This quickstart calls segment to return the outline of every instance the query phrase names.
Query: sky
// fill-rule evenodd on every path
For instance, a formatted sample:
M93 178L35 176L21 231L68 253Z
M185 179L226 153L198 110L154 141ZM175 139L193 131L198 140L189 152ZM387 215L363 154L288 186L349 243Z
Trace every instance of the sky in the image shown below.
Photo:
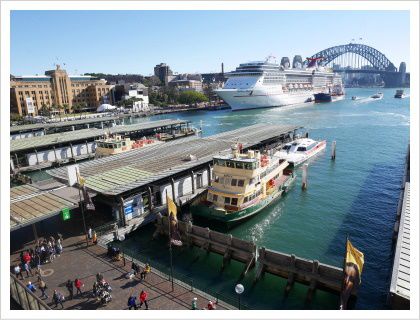
M305 58L329 47L348 43L353 39L375 48L387 56L397 68L401 61L405 61L409 70L409 41L410 27L408 11L271 11L11 11L11 74L16 75L44 74L45 70L53 69L57 62L70 74L81 74L91 72L118 74L136 74L151 75L155 65L165 61L175 73L194 73L219 72L223 61L226 71L230 71L243 62L261 60L270 55L276 56L278 60L287 55L291 61L294 55L298 54Z

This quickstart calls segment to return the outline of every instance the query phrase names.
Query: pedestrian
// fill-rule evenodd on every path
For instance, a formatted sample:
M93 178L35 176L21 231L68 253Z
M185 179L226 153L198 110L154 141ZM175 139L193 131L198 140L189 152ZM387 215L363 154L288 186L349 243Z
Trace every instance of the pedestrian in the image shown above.
M29 273L31 273L31 276L33 276L32 269L31 270L30 264L31 263L28 262L24 263L23 268L23 270L26 272L27 276L28 277L29 277Z
M97 236L96 231L93 231L92 240L93 244L95 244L96 246L97 242Z
M139 307L140 309L142 306L144 302L146 309L146 310L150 309L148 307L147 296L147 292L143 290L142 290L139 297L140 302Z
M82 294L82 293L81 289L84 285L80 279L76 278L74 282L77 292L76 290L76 296L78 293Z
M42 280L43 279L39 277L38 280L38 285L42 293L41 298L45 297L47 299L49 298L46 292L47 287L46 283Z
M63 304L64 300L65 300L63 295L59 292L56 290L54 290L53 297L52 299L55 304L55 307L57 307L59 303L61 305L62 309L64 308Z
M195 296L192 301L192 310L197 310L197 299Z
M211 300L208 302L207 309L210 310L215 310L216 308L216 304L212 301Z
M73 298L73 282L69 279L66 284L66 287L69 292L69 299L72 300Z
M88 239L91 240L92 238L92 229L93 228L89 227L88 232Z
M58 256L60 256L62 252L63 248L62 247L61 241L59 238L56 243L55 249Z
M35 292L36 290L36 289L35 285L30 282L32 281L29 281L26 287L32 292Z
M29 252L25 251L23 254L23 259L24 263L30 263L31 259Z
M23 280L23 276L21 266L20 268L19 264L17 264L14 266L14 270L13 268L16 277L18 278L19 274L21 276L21 280Z
M146 264L143 270L140 275L141 279L145 279L147 274L150 273L151 269L150 265L148 264L150 263L146 263Z
M133 307L135 310L139 309L137 307L136 300L136 296L132 295L130 295L130 297L128 299L127 305L129 308L130 311Z

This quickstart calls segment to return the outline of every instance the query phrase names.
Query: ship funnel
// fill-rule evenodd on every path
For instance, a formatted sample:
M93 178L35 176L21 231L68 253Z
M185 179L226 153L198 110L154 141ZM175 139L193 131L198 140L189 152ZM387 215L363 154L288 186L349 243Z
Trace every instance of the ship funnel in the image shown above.
M288 57L282 57L281 62L281 67L282 65L284 69L286 69L290 68L290 62Z
M293 68L300 68L298 69L302 68L303 63L302 61L302 57L299 55L295 55L293 59L293 65L292 63Z

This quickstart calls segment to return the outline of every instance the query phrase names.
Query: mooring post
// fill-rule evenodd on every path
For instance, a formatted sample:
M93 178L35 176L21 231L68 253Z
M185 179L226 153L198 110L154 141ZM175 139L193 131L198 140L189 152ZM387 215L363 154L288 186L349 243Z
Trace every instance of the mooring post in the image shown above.
M192 192L193 196L195 193L195 186L194 175L194 171L191 171L191 178Z
M333 160L335 160L336 156L336 141L333 141L332 143L331 158Z
M318 279L319 273L319 261L315 260L313 261L312 270L312 278L311 278L309 287L307 295L307 301L310 302L312 301L314 291L315 291Z
M191 247L193 246L192 238L191 233L192 235L192 230L193 226L192 221L189 221L186 228L186 233L188 246Z
M296 257L293 253L290 258L291 258L290 265L290 267L291 271L289 272L286 289L285 288L286 294L289 293L294 283L295 274L294 272L296 261Z
M258 281L264 273L265 265L264 267L265 253L265 247L261 247L259 251L258 260L259 263L254 281L254 283Z
M307 188L307 176L308 164L304 164L302 168L303 172L302 170L302 190L306 190Z

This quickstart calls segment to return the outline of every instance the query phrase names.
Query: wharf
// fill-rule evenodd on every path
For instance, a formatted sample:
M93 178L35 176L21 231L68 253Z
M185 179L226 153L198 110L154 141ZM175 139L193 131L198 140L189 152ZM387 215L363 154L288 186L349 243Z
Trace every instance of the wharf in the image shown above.
M121 118L117 116L105 116L103 117L98 117L82 119L75 120L61 121L49 123L41 123L22 125L14 126L10 127L10 131L11 135L15 135L17 137L28 133L35 132L43 132L44 134L51 133L55 133L65 131L72 131L76 129L84 128L88 128L92 125L114 123Z
M409 161L410 153L408 150L401 193L397 213L397 220L394 231L396 240L394 258L392 273L391 283L388 298L388 304L394 309L410 309L410 165Z
M192 170L197 167L210 165L215 155L228 152L233 144L238 142L242 143L244 149L266 146L274 141L288 136L300 127L294 126L268 125L257 124L255 125L215 135L205 138L193 138L181 141L173 141L163 144L153 145L146 149L139 149L109 157L98 159L80 164L80 173L85 179L87 188L107 196L118 196L159 181L163 179L170 179L183 172ZM48 170L50 175L61 181L67 181L67 173L64 167Z
M191 303L194 297L198 298L197 303L199 309L206 307L209 300L216 300L216 298L196 289L189 284L174 279L174 290L172 290L168 275L155 270L153 264L151 273L144 280L140 280L140 275L132 279L126 279L125 274L131 270L131 258L125 256L125 261L112 261L106 254L106 249L100 246L91 245L87 248L83 236L65 239L63 243L63 253L52 262L41 266L43 278L48 287L47 292L50 298L43 301L52 309L62 310L60 305L57 309L51 301L53 290L57 290L64 294L66 300L63 304L65 310L128 310L127 301L130 294L136 295L137 301L141 290L145 290L148 294L149 310L186 310L191 309ZM105 305L100 305L92 295L92 288L98 272L102 273L105 280L112 286L112 301ZM73 300L68 299L68 292L64 285L68 278L73 281L77 277L86 285L82 289L82 295L75 295ZM216 309L234 309L236 308L219 300ZM24 276L24 286L29 281L33 282L37 287L36 276ZM11 257L11 264L17 263L20 259L17 251ZM138 262L144 268L144 261ZM34 294L40 296L39 290Z

